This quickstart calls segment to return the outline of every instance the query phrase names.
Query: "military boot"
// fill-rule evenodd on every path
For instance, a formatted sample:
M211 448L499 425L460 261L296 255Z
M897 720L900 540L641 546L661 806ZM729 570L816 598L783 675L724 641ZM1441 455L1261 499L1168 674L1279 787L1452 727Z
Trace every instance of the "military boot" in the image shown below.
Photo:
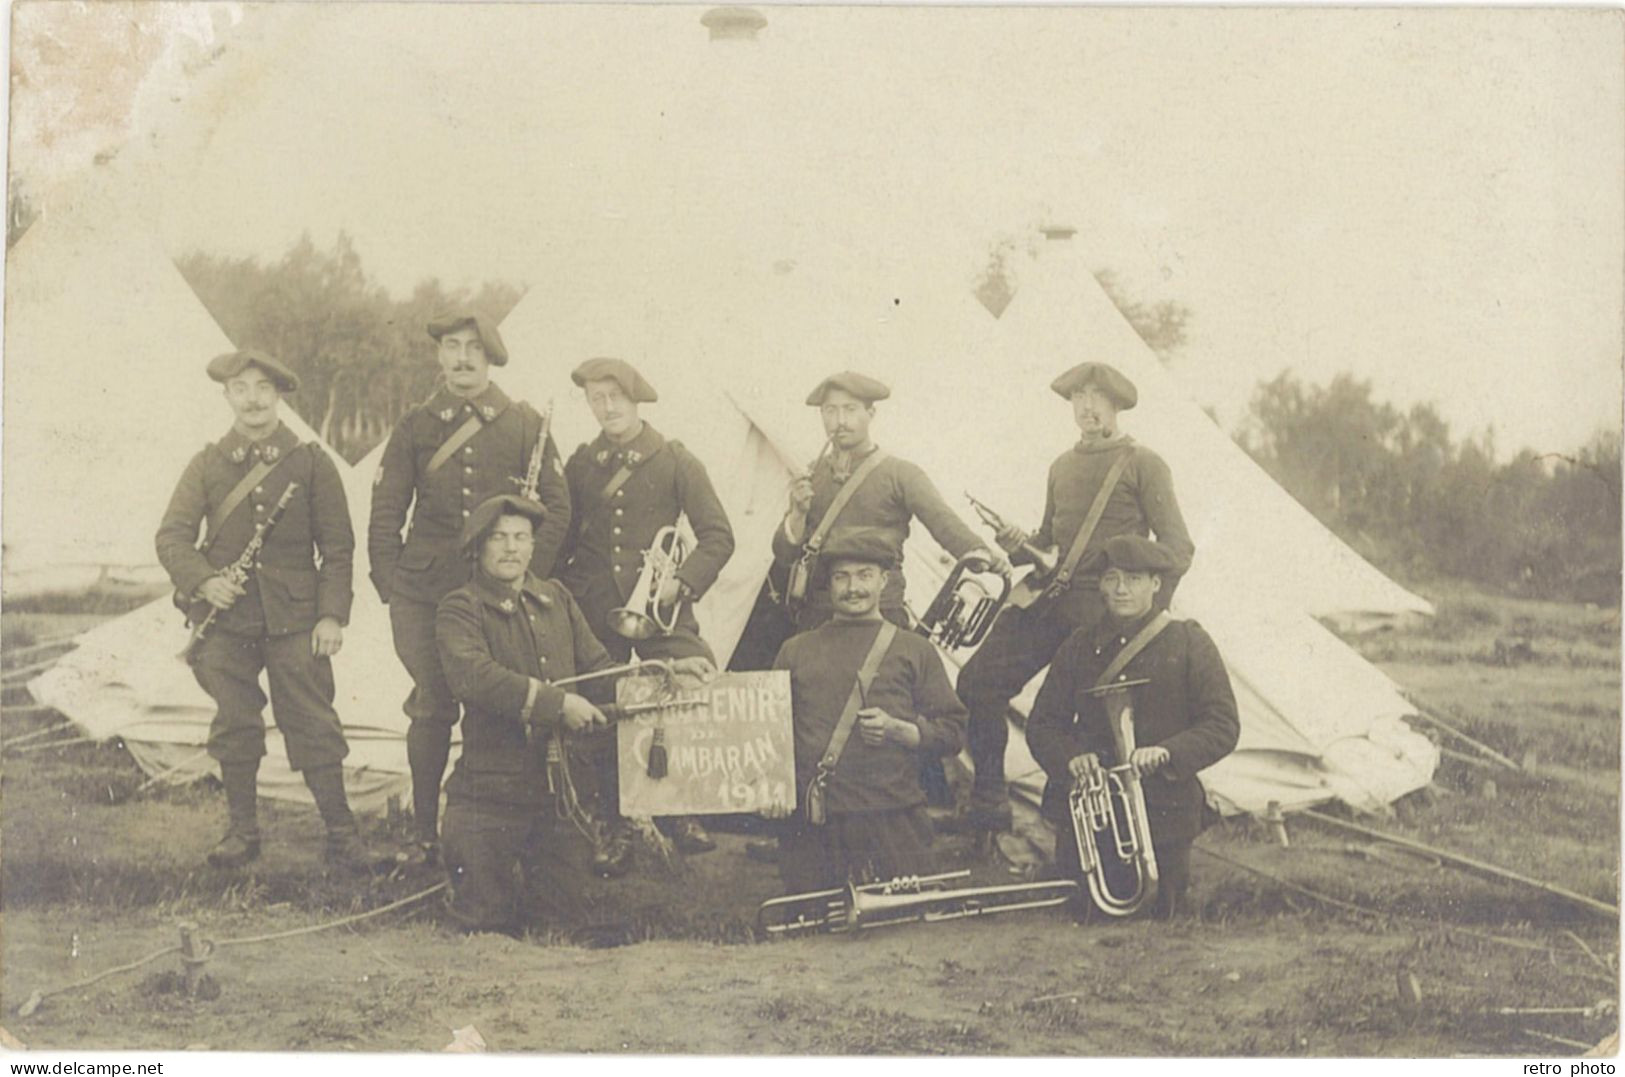
M257 824L257 782L258 760L247 763L221 763L221 775L228 806L228 828L225 835L207 855L207 863L218 868L238 868L254 860L260 853L260 836Z
M327 830L325 858L330 867L357 872L374 872L385 863L385 858L374 854L360 836L359 828L349 807L343 784L342 769L337 763L306 769L303 773L304 780L314 799Z
M592 858L592 870L602 878L612 878L623 876L632 869L634 856L634 836L629 823L623 819L615 819L605 827L595 845Z

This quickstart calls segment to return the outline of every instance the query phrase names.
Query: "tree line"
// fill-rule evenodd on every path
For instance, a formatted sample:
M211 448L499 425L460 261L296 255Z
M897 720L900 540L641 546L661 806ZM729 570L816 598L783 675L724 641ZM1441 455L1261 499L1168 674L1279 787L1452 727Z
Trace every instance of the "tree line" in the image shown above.
M1288 371L1258 386L1235 438L1268 473L1331 530L1389 575L1413 583L1441 577L1465 579L1499 592L1618 605L1621 567L1621 451L1619 431L1601 432L1574 456L1540 456L1527 449L1499 463L1491 432L1457 438L1431 403L1400 410L1375 398L1372 384L1344 373L1325 386L1306 384ZM446 290L437 280L424 280L406 299L395 299L369 278L350 237L341 233L327 250L304 237L274 263L193 252L176 264L233 344L265 348L289 363L303 380L290 405L342 457L353 464L381 442L400 415L431 393L439 370L424 325L442 311L470 303L501 320L519 300L524 288L507 282L485 282L476 290ZM1162 360L1182 353L1193 314L1182 303L1132 299L1108 270L1096 278Z
M228 338L239 348L258 347L290 364L302 381L288 403L340 456L353 465L381 442L404 411L430 396L438 374L434 344L424 332L427 321L448 310L470 305L500 320L519 302L523 288L506 282L485 282L477 289L447 290L435 279L423 280L406 299L395 299L368 277L350 236L340 232L330 249L319 249L306 234L278 261L264 263L253 257L231 258L194 251L177 260L178 268Z

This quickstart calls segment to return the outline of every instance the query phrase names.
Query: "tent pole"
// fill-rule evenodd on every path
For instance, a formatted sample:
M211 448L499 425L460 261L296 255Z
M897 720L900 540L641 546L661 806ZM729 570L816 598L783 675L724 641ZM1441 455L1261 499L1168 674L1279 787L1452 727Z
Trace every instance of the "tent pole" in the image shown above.
M1618 907L1552 884L1546 883L1494 865L1465 856L1451 853L1409 838L1375 830L1307 808L1301 815L1335 828L1426 853L1463 870L1500 880L1514 882L1560 898L1586 910L1617 921L1620 914Z

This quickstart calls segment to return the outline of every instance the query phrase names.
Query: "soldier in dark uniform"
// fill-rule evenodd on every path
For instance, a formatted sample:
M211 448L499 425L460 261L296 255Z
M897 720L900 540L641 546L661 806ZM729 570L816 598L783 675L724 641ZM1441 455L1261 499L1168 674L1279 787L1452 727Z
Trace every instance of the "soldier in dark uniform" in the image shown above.
M1104 611L1098 584L1106 541L1117 535L1154 535L1177 561L1177 567L1165 573L1157 602L1165 609L1181 574L1188 569L1194 549L1176 500L1169 468L1159 455L1118 431L1117 416L1137 403L1137 390L1125 376L1107 364L1088 362L1066 371L1050 385L1053 392L1070 402L1082 439L1050 465L1044 514L1039 530L1029 537L1012 525L1001 530L996 538L1018 563L1031 559L1020 550L1024 541L1039 549L1054 548L1063 563L1080 535L1095 501L1116 468L1118 473L1067 587L1024 608L1006 608L981 646L961 670L957 688L970 713L969 746L975 773L970 809L963 821L973 830L1007 830L1011 824L1004 772L1008 703L1049 663L1063 641L1074 631L1097 625Z
M277 418L281 395L298 389L298 377L274 357L250 350L221 355L208 363L208 376L221 383L236 420L227 436L196 454L180 479L156 535L157 553L196 623L211 608L218 611L194 658L194 676L218 706L208 737L208 753L219 762L229 810L228 832L207 856L212 865L235 868L258 857L257 770L266 750L260 672L267 672L272 709L293 769L301 773L327 827L327 860L350 869L371 866L345 795L341 763L349 751L336 710L331 656L339 651L352 603L351 571L354 539L343 486L335 465L317 444L304 444ZM279 519L267 533L245 584L239 584L221 572L244 553L257 529L293 483L299 484ZM199 526L207 521L206 535L198 545Z
M1057 652L1026 724L1027 745L1048 776L1042 803L1044 816L1058 825L1057 864L1067 876L1082 879L1067 799L1073 784L1103 766L1131 762L1140 772L1160 882L1154 914L1165 917L1176 913L1188 887L1190 846L1203 827L1204 793L1196 774L1229 754L1238 742L1238 708L1224 664L1211 638L1196 622L1169 619L1155 601L1165 579L1185 565L1184 556L1146 539L1124 533L1105 542L1099 585L1107 613L1094 625L1072 634ZM1116 759L1106 712L1107 700L1092 689L1116 657L1156 618L1166 623L1112 680L1150 682L1130 688L1135 748L1129 760Z
M803 815L781 825L779 866L787 891L795 893L930 871L931 826L920 781L920 759L958 753L963 743L966 712L949 683L940 655L928 641L885 621L878 606L897 564L891 534L862 528L834 536L820 554L816 571L832 602L832 619L785 642L773 666L791 673L797 789L806 790L826 753L837 751L832 742L859 673L884 628L894 635L881 656L825 787L827 822L816 826Z
M669 440L639 416L639 405L657 401L657 392L630 364L618 359L596 357L573 370L572 381L583 389L602 434L574 451L565 468L573 511L559 580L572 592L607 651L624 663L635 652L640 659L702 659L715 668L715 654L701 638L692 606L705 594L735 550L728 517L702 463L678 441ZM635 642L617 632L614 611L629 606L645 554L662 528L676 525L680 516L686 517L694 535L694 545L656 599L664 618L675 610L675 628ZM598 756L600 814L611 826L595 857L595 869L606 876L622 873L630 866L631 830L618 815L618 783L613 743ZM671 822L678 849L693 854L715 848L697 819L682 817Z
M890 389L875 379L850 371L827 377L807 396L806 405L818 408L831 447L791 489L789 512L772 540L776 572L782 576L791 564L801 559L840 490L879 449L869 434L877 401L889 398ZM947 507L930 478L916 465L887 454L865 476L826 533L855 528L877 528L888 540L899 565L912 520L918 519L938 542L955 559L974 551L996 570L1009 571L1008 559L989 550L960 517ZM832 615L828 587L810 584L796 614L796 629L804 632L821 624ZM890 571L885 591L878 600L882 617L907 628L903 573Z
M547 841L551 815L543 751L546 738L605 725L605 715L588 697L607 703L612 691L609 678L586 682L578 689L557 688L549 682L614 666L579 606L564 586L531 573L535 536L547 514L542 504L508 494L485 501L472 512L461 533L463 554L474 566L471 580L446 595L438 605L435 626L441 663L454 696L464 705L463 749L446 789L448 799L444 831L444 860L452 885L451 915L464 929L518 932L526 911L515 869L523 865L528 888Z
M368 533L372 581L390 610L395 649L415 684L403 708L410 719L408 750L418 842L417 857L431 863L436 854L439 789L449 753L450 733L458 718L458 706L445 681L435 647L434 620L437 601L468 579L468 564L458 555L457 538L474 508L494 495L516 492L530 467L543 419L527 404L512 401L489 379L489 367L506 365L508 355L493 323L477 313L457 312L429 322L428 333L437 343L443 383L427 401L404 415L390 436L375 478ZM536 536L531 570L542 579L549 575L569 524L570 505L557 453L549 437L538 481L539 495L548 513ZM410 515L410 529L401 537Z

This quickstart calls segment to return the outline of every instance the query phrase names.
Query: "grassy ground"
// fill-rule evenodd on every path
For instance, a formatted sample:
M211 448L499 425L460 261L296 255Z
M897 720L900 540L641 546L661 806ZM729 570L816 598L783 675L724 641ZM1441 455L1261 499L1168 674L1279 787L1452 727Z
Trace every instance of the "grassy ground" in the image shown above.
M720 851L667 865L647 855L635 875L612 884L588 876L582 843L561 830L549 873L574 900L554 905L527 940L449 934L434 900L349 928L215 952L208 999L178 993L175 956L50 999L24 1019L15 1010L34 991L58 987L172 944L183 920L217 941L313 925L416 893L435 878L330 879L319 866L320 827L312 812L266 806L267 852L248 872L230 874L200 866L224 813L213 785L135 793L144 778L118 746L85 746L8 758L0 768L0 898L4 905L0 1023L28 1045L360 1050L439 1049L459 1026L475 1024L495 1050L904 1054L1409 1055L1575 1053L1547 1037L1594 1044L1618 1027L1615 1015L1507 1015L1500 1008L1585 1007L1617 995L1618 926L1527 889L1459 873L1296 820L1286 849L1245 819L1211 829L1197 847L1276 877L1269 879L1198 852L1192 918L1175 924L1077 925L1051 912L751 945L755 905L778 891L775 871L742 855L746 834L722 834ZM1491 771L1447 759L1431 791L1405 800L1380 826L1614 902L1619 871L1619 633L1608 612L1444 593L1434 624L1355 641L1405 688L1458 728L1529 767ZM970 866L978 883L1013 881L1008 869L961 839L942 840L943 867ZM69 614L8 612L0 630L6 651L52 634ZM12 713L0 727L9 739L50 719ZM1328 907L1286 883L1373 910L1370 915ZM368 821L377 843L403 839L400 823Z

